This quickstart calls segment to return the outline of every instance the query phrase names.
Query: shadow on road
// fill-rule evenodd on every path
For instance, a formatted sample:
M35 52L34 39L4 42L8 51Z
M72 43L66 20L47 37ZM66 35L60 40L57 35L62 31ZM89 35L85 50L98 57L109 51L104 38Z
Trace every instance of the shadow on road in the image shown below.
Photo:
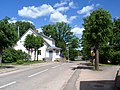
M11 68L16 68L13 66L0 66L0 69Z
M93 70L94 68L94 66L92 66L87 63L81 63L76 65L79 65L75 67L72 67L72 70L79 69L88 69Z
M113 89L114 87L114 81L112 80L103 80L101 81L80 81L80 89L78 90L115 90Z

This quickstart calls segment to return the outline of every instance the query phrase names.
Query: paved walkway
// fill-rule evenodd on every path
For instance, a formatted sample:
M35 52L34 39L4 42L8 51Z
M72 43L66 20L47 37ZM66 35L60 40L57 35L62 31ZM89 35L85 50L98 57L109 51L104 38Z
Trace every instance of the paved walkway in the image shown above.
M102 71L93 71L91 68L91 67L84 65L79 65L79 67L81 70L80 75L79 73L79 77L76 83L77 87L77 90L113 90L115 77L116 75L116 73L119 67L113 66L115 67L111 66L100 66L100 69L102 69Z

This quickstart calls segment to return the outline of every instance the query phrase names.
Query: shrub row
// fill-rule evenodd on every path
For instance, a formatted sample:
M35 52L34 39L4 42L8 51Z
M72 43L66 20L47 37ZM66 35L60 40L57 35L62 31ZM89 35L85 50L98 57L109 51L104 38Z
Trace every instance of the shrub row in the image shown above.
M3 52L2 61L4 63L8 63L17 62L17 60L22 60L26 61L30 59L30 55L26 54L28 53L23 52L20 50L9 49L5 49Z

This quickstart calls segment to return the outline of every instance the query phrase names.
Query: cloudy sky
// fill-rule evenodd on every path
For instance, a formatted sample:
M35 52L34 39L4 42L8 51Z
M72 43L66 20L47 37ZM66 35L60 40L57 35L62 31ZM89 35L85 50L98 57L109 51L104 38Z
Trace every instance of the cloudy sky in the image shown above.
M11 18L10 22L15 22L18 20L27 21L32 23L37 27L35 28L40 29L40 27L45 25L47 24L51 24L56 22L60 22L62 21L68 23L72 28L72 32L74 32L77 36L81 37L82 32L84 29L83 25L82 27L83 22L83 18L89 15L92 11L97 9L99 8L103 8L111 13L113 19L115 17L120 17L120 9L119 11L120 5L120 1L118 0L0 0L0 20L7 16Z

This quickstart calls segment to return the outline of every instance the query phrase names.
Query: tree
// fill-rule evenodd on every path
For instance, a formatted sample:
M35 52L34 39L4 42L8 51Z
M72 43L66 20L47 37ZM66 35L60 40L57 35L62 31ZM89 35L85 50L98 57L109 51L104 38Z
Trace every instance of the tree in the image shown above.
M110 56L110 60L112 64L120 64L120 18L115 18L113 22L114 27L113 28L112 38L110 40L110 45L112 49L111 48Z
M19 29L20 37L30 28L34 30L35 28L35 27L32 23L28 22L21 21L17 21L15 24L16 28L16 32L19 26Z
M9 18L7 17L6 17L2 20L0 20L0 56L1 56L4 49L10 47L11 47L16 43L17 39L17 35L15 31L15 27L14 24L12 24L8 22Z
M30 55L30 51L33 52L31 51L35 50L34 59L35 61L36 55L36 50L38 53L38 49L43 46L44 42L43 38L39 36L34 36L34 34L30 34L32 35L27 35L27 36L24 42L24 45L27 49ZM38 59L38 54L37 56L37 61Z
M112 42L114 46L114 48L117 52L118 51L120 50L120 18L115 19L117 18L115 18L113 23L114 23L113 36L113 42Z
M42 37L40 36L36 36L35 38L34 36L34 40L33 44L34 42L33 47L35 51L35 56L34 61L36 57L36 51L37 53L37 62L38 60L38 49L44 45L44 41Z
M32 34L31 36L30 34L26 36L24 43L25 48L27 49L29 54L30 54L30 51L32 51L34 43L33 44L34 40L34 35Z
M90 16L87 16L87 17L82 20L84 20L84 24L83 25L85 29L85 39L86 39L88 43L95 47L95 49L96 53L95 51L96 56L95 59L96 57L95 62L95 69L98 70L99 70L99 49L100 45L105 44L103 43L108 43L109 38L108 38L110 34L110 29L111 31L112 25L111 15L108 11L101 9L97 9L99 10L96 10L91 13L90 12Z
M66 44L67 42L71 42L70 45L72 45L76 46L71 48L75 48L74 49L79 47L78 43L79 41L80 40L76 37L75 36L73 33L72 31L71 33L71 29L70 25L64 22L57 22L56 24L52 24L46 25L42 27L41 27L44 34L49 37L53 38L55 40L55 44L56 46L61 48L63 50L61 50L63 57L66 57L67 56L66 47L67 45Z

